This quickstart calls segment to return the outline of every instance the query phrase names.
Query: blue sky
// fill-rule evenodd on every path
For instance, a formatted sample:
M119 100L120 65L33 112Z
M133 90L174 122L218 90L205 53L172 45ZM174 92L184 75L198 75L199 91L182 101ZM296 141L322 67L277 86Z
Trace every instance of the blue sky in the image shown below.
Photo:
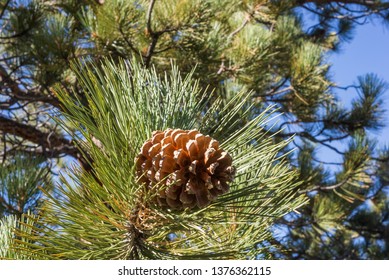
M389 83L389 27L378 22L373 22L357 27L355 31L353 40L342 45L342 51L338 53L333 54L328 57L328 61L332 64L332 79L340 86L345 86L350 85L356 82L357 76L369 73L375 73L382 79ZM379 143L378 147L389 146L389 110L385 114L385 123L386 127L379 133L371 133L370 136L377 139ZM346 107L350 105L351 100L356 96L355 90L351 88L345 91L341 90L337 92L341 101ZM340 159L340 157L334 153L325 149L319 153L322 160L331 161L335 159ZM389 109L389 90L384 94L385 107Z

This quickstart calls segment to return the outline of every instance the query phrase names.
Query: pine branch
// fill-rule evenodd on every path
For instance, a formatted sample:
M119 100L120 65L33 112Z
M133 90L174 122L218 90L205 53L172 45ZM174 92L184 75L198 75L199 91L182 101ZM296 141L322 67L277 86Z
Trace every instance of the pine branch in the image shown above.
M18 100L15 98L9 98L8 100L0 102L0 109L3 110L10 110L10 108L14 105L18 103Z
M154 31L152 27L152 21L151 23L152 14L155 3L156 0L151 0L149 6L146 17L146 34L151 37L151 41L148 47L145 55L144 64L146 68L149 68L152 56L155 54L155 49L158 42L158 41L163 34L174 31L176 31L179 29L176 27L166 27L162 30Z
M260 250L256 245L259 241L270 238L270 232L266 230L273 220L304 204L306 197L295 194L298 185L296 173L292 171L283 156L279 157L279 152L288 142L274 144L261 128L270 114L271 108L242 125L240 121L249 117L252 107L247 105L251 96L242 91L225 104L221 102L209 103L210 98L192 78L191 74L183 78L175 67L164 77L159 76L156 71L144 68L134 60L130 62L104 60L102 64L74 64L73 68L87 99L87 106L75 100L75 96L57 86L57 94L67 110L67 120L63 125L82 125L80 138L85 139L94 165L94 175L76 169L69 175L74 179L73 183L64 178L59 188L60 199L51 196L46 221L63 229L61 233L42 227L41 233L51 257L75 259L198 259L255 258ZM238 175L227 192L196 208L171 209L157 203L156 198L167 187L156 174L157 185L151 188L141 183L136 171L139 153L146 140L150 138L153 131L171 131L166 128L179 128L192 133L198 129L198 139L207 134L220 142L220 147L231 155L234 166ZM222 177L213 183L224 184ZM227 156L220 151L220 161ZM81 187L75 192L74 182Z
M146 18L146 32L152 36L153 36L154 33L152 29L151 24L152 13L155 3L156 0L150 0L150 2L147 13Z
M284 137L290 137L297 136L308 139L308 140L322 145L332 150L341 155L344 155L344 152L343 152L337 148L325 142L327 142L327 141L331 142L331 138L326 139L322 140L316 138L309 133L305 131L301 132L283 133L281 132L277 135ZM345 138L343 137L339 138L341 139Z
M233 37L241 31L249 22L251 17L250 14L247 14L243 22L242 22L241 26L240 26L235 30L231 33L229 34L228 38L232 38Z
M151 40L152 40L148 47L145 57L145 66L147 69L150 65L151 59L154 53L155 48L159 38L159 35L158 35L154 33L151 36Z
M146 17L146 22L147 20L146 26L146 30L147 34L151 37L151 42L148 47L147 51L145 55L145 67L148 68L150 64L151 58L152 56L157 43L160 35L159 34L154 32L151 25L151 21L152 13L155 2L155 0L151 0L149 6Z
M21 215L20 209L17 209L12 206L14 205L9 204L0 194L0 205L2 205L8 212L8 213L17 215Z
M4 5L2 10L0 14L0 20L1 20L5 12L8 7L9 3L10 5L11 0L7 0L7 1Z
M0 115L0 130L4 133L8 133L13 135L24 139L43 147L35 150L48 157L58 157L62 155L69 155L75 158L80 158L79 151L74 146L70 140L60 137L53 132L44 132L30 125L24 124L17 121L12 120Z
M12 35L6 36L0 36L0 40L8 40L21 37L27 34L31 29L32 28L28 28L18 33Z
M53 96L45 95L37 91L29 90L31 91L25 91L20 88L17 82L13 80L2 65L0 65L0 77L3 84L3 86L8 86L11 91L10 95L11 95L15 98L21 101L40 102L48 103L49 104L54 106L55 107L59 108L60 106L58 99Z
M321 190L319 191L328 191L343 187L343 186L347 184L352 177L353 176L348 176L350 177L347 177L343 180L340 182L336 184L326 186L318 185L312 188L305 190L299 190L300 195L301 194L305 194L309 192Z
M140 53L131 42L127 36L125 34L122 28L123 27L119 27L119 31L125 41L130 48L133 52L134 55L138 55Z

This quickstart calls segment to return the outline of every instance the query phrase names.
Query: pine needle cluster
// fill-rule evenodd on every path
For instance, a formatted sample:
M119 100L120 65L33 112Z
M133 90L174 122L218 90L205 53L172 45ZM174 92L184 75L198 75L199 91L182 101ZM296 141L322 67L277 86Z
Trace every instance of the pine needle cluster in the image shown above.
M268 229L274 220L304 204L305 198L297 195L298 182L296 173L287 163L284 156L279 156L279 152L288 142L273 144L271 138L266 136L262 126L268 121L267 116L275 110L270 108L241 126L234 125L238 113L242 117L250 116L251 108L246 93L237 94L224 108L220 107L221 102L209 102L210 96L206 96L189 74L183 78L174 66L170 75L160 76L153 70L144 69L133 61L113 61L106 59L101 64L85 62L72 65L86 95L87 106L68 92L57 86L57 94L66 109L66 117L57 120L70 132L75 132L76 139L88 150L93 171L89 172L75 166L71 171L71 180L63 178L58 187L60 196L51 198L45 207L45 215L36 220L36 229L41 236L39 243L41 247L31 248L35 254L43 253L42 257L65 259L254 259L267 248L256 246L262 241L270 238L271 234ZM167 128L196 129L220 140L220 146L231 154L236 171L236 177L230 186L230 190L210 203L207 207L177 210L159 206L146 187L139 182L135 170L135 160L144 141L150 138L152 131Z

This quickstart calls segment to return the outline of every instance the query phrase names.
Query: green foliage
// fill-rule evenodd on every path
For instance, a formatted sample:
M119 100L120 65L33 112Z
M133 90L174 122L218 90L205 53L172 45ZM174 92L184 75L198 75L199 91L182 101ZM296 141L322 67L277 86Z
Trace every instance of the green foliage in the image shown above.
M388 204L386 176L387 172L387 158L382 155L382 161L376 169L378 177L371 177L373 162L371 156L375 148L374 142L368 141L364 135L359 134L349 145L349 149L345 152L342 167L339 171L335 173L336 181L331 184L324 184L328 179L320 177L320 166L314 166L305 153L300 153L300 167L304 181L310 180L317 186L306 191L312 196L311 203L299 209L299 214L293 213L284 217L280 222L276 224L275 229L281 229L282 234L277 233L277 241L284 247L285 251L280 251L278 257L296 259L387 259L388 246L389 242L388 235Z
M303 210L302 215L294 215L288 218L288 222L293 225L288 228L283 227L286 233L281 238L284 248L289 248L290 251L284 250L278 257L282 258L299 259L388 259L388 199L386 194L380 193L373 198L365 201L356 201L353 203L345 203L340 197L330 193L314 197L312 208L314 210L310 213Z
M387 88L387 84L375 75L373 74L369 74L367 75L358 77L359 86L360 90L358 92L358 99L353 101L352 104L353 109L352 110L349 117L349 125L352 131L353 130L364 127L368 129L377 130L382 127L383 113L386 111L382 108L383 102L381 98L383 94Z
M18 154L2 164L0 167L0 216L11 214L15 215L19 217L24 213L30 211L35 212L43 204L43 191L47 192L51 192L53 187L50 174L49 169L44 167L44 161L42 164L42 158L32 158L28 155Z
M219 102L209 103L209 99L192 79L190 75L182 79L174 66L171 75L158 76L154 70L147 70L132 62L106 60L100 64L82 63L73 65L79 81L86 93L88 107L73 99L69 93L58 88L57 94L66 108L66 117L74 127L82 127L80 138L85 140L84 144L90 153L93 167L93 175L75 167L72 171L72 180L63 179L59 187L60 198L53 197L45 209L46 214L42 219L42 243L50 258L79 259L205 259L253 258L266 249L255 246L259 242L267 239L272 235L267 229L273 221L303 204L305 199L296 195L298 183L295 173L278 153L288 142L273 144L262 128L272 109L267 110L237 129L233 124L238 113L243 117L250 116L251 106L247 106L247 95L243 93L236 95L226 106L234 110L224 111ZM229 191L205 208L179 211L163 208L153 202L153 196L136 180L134 160L145 140L149 139L153 130L163 130L169 128L195 129L221 140L221 146L232 155L237 171L237 176ZM205 129L212 126L212 133ZM44 226L56 224L55 228ZM236 131L231 131L230 127L235 127Z

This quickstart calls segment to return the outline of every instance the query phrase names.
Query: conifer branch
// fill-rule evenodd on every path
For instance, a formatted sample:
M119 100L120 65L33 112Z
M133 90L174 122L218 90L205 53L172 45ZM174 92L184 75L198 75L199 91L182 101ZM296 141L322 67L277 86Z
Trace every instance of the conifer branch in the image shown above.
M155 0L150 0L150 2L147 13L146 18L147 23L146 24L146 32L152 36L154 33L152 29L151 22L153 7L154 9Z
M131 50L133 51L134 55L138 55L139 53L139 52L131 42L128 37L129 36L126 36L122 28L123 27L119 27L119 31L125 41Z
M0 205L2 205L10 214L14 214L18 215L17 214L21 215L20 211L12 206L11 204L7 203L7 202L0 194ZM0 214L2 214L1 211Z
M153 33L153 35L151 35L151 42L148 47L145 57L145 63L144 63L146 68L148 68L150 65L151 60L152 56L154 53L155 48L159 38L159 35Z
M251 17L248 13L245 17L244 21L242 22L241 26L240 26L235 30L231 33L229 34L228 38L232 38L233 37L238 33L249 23Z
M3 86L8 86L11 90L12 91L8 94L11 95L18 100L25 101L38 102L42 102L47 103L54 106L55 107L59 108L60 107L60 103L58 99L53 96L42 94L38 91L31 90L27 91L21 89L16 81L13 80L6 70L1 64L0 66L0 79L2 82Z
M305 190L299 190L298 193L303 194L310 192L319 190L322 191L328 191L336 189L341 187L347 184L352 177L350 176L348 176L348 177L341 181L341 182L331 185L326 186L318 185L313 187L313 188Z
M75 158L80 158L78 150L74 146L71 141L60 137L53 132L43 132L32 126L25 124L12 120L0 115L0 130L4 133L8 133L13 135L29 141L38 145L43 148L41 149L36 148L40 153L49 157L58 157L65 154L72 156Z
M0 14L0 20L1 20L5 12L8 7L9 3L10 5L11 0L7 0L7 1L4 5L2 10Z
M3 110L10 110L12 106L16 104L17 102L18 104L18 100L15 98L8 98L10 99L0 102L0 109Z
M155 1L156 0L151 0L149 6L146 17L147 22L146 25L146 33L151 37L151 41L148 47L147 51L145 55L145 61L144 63L146 68L148 68L150 64L151 58L153 54L160 35L159 33L155 33L152 28L151 24L152 12L154 7Z

